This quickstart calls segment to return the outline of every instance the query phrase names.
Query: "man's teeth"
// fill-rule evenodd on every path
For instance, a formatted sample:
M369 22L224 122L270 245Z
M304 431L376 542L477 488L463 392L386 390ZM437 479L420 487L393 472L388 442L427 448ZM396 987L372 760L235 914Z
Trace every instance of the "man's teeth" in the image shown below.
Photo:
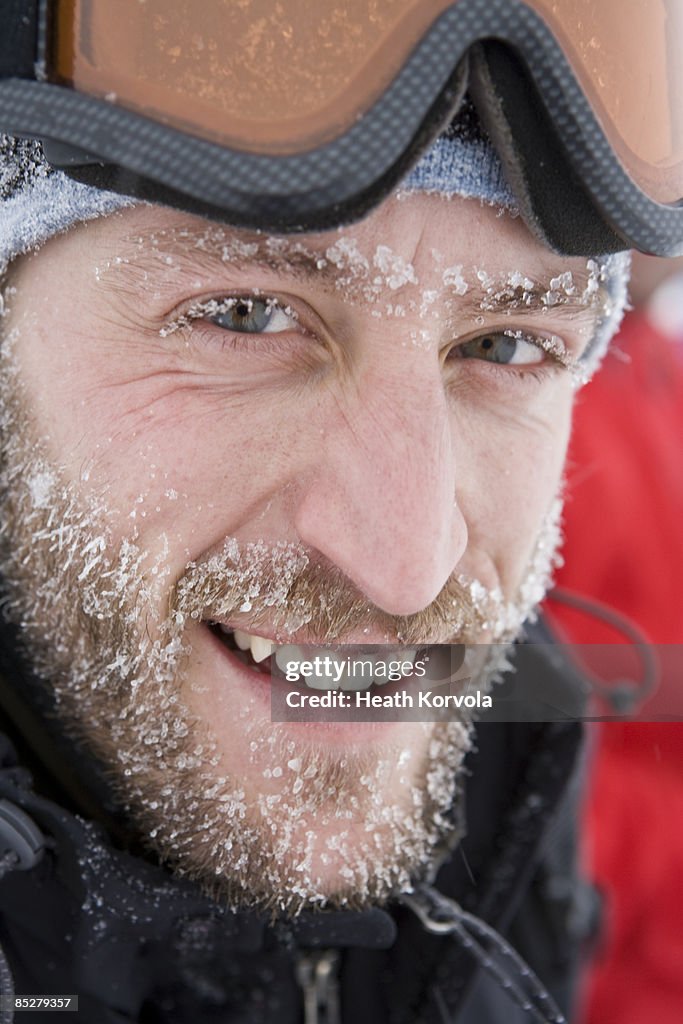
M222 632L233 637L235 643L238 648L243 651L249 651L253 660L257 663L262 662L272 654L275 646L270 641L263 637L246 633L239 630L233 630L226 626L221 625L220 628Z
M359 652L354 656L344 657L328 650L294 645L281 646L275 650L275 660L282 673L286 673L288 664L292 661L310 661L317 655L322 657L329 655L333 663L332 676L323 675L307 677L302 680L308 688L323 690L361 691L367 689L373 684L380 686L397 681L388 678L387 661L409 662L413 666L417 656L417 649L406 649L393 650L384 658ZM364 672L354 672L349 666L356 662L367 662L372 661L375 669L372 674Z
M237 630L235 630L233 635L235 643L240 650L250 650L251 646L251 643L249 635ZM229 634L231 632L225 627L221 627L222 631Z

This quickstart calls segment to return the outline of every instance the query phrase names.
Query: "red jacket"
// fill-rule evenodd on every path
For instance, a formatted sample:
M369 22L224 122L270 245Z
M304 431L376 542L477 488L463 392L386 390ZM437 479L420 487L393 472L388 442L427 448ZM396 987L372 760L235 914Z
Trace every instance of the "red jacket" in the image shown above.
M568 497L565 509L565 564L557 576L557 584L606 603L636 622L654 643L683 645L683 347L659 335L642 314L629 314L603 368L579 395L568 470ZM593 875L607 896L605 946L590 979L585 1021L598 1024L680 1024L683 1013L683 723L611 723L602 727L597 747L586 814L587 847ZM596 620L554 603L550 613L574 642L613 643L619 639L612 630ZM663 652L663 672L673 672L681 657L673 649Z

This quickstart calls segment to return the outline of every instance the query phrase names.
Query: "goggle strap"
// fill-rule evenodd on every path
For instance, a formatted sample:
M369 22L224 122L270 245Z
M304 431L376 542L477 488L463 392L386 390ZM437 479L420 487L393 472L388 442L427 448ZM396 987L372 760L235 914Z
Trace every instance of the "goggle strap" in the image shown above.
M556 252L569 256L587 254L604 255L625 250L626 242L608 226L573 167L570 158L533 82L520 65L520 58L511 47L491 40L477 44L470 51L470 90L478 112L504 167L506 177L517 198L522 216L537 236Z
M350 201L336 201L319 210L314 219L309 217L305 224L292 224L291 217L280 196L276 201L263 197L270 204L259 209L260 219L255 221L253 211L244 211L239 204L229 209L218 207L115 164L105 162L72 146L43 139L44 150L48 160L74 180L104 190L132 196L151 203L173 206L193 214L225 221L237 227L258 228L279 232L332 229L359 219L369 212L403 180L431 140L448 126L465 93L467 82L467 62L465 58L454 70L448 82L420 125L419 130L396 162L364 192L355 194Z

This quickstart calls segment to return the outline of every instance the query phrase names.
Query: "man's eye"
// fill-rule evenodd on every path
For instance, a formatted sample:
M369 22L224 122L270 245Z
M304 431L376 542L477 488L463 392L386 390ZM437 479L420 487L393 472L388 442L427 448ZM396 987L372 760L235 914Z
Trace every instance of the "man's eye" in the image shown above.
M283 308L276 300L269 298L240 297L226 300L220 304L218 310L206 318L216 325L232 332L249 334L274 333L290 330L297 325L297 319L293 311Z
M526 338L518 332L490 332L458 345L451 351L451 357L466 359L474 358L496 363L514 365L532 365L542 363L545 357L545 352L541 346Z

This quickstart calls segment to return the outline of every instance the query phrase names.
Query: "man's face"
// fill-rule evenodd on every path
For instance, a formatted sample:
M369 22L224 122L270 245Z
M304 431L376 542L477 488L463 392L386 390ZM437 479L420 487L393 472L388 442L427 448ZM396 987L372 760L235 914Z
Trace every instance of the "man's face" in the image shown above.
M54 688L64 717L111 768L120 797L165 858L238 901L253 899L292 910L311 901L363 902L400 888L441 842L467 735L464 725L401 722L378 725L271 724L268 676L259 672L260 638L272 641L413 644L508 637L538 598L556 540L552 531L579 360L591 339L601 307L594 274L584 260L555 257L533 241L521 222L473 202L416 195L391 199L361 224L332 233L279 239L248 235L165 209L138 207L73 230L17 266L5 334L4 517L9 520L2 565L14 618L22 622L33 662Z

